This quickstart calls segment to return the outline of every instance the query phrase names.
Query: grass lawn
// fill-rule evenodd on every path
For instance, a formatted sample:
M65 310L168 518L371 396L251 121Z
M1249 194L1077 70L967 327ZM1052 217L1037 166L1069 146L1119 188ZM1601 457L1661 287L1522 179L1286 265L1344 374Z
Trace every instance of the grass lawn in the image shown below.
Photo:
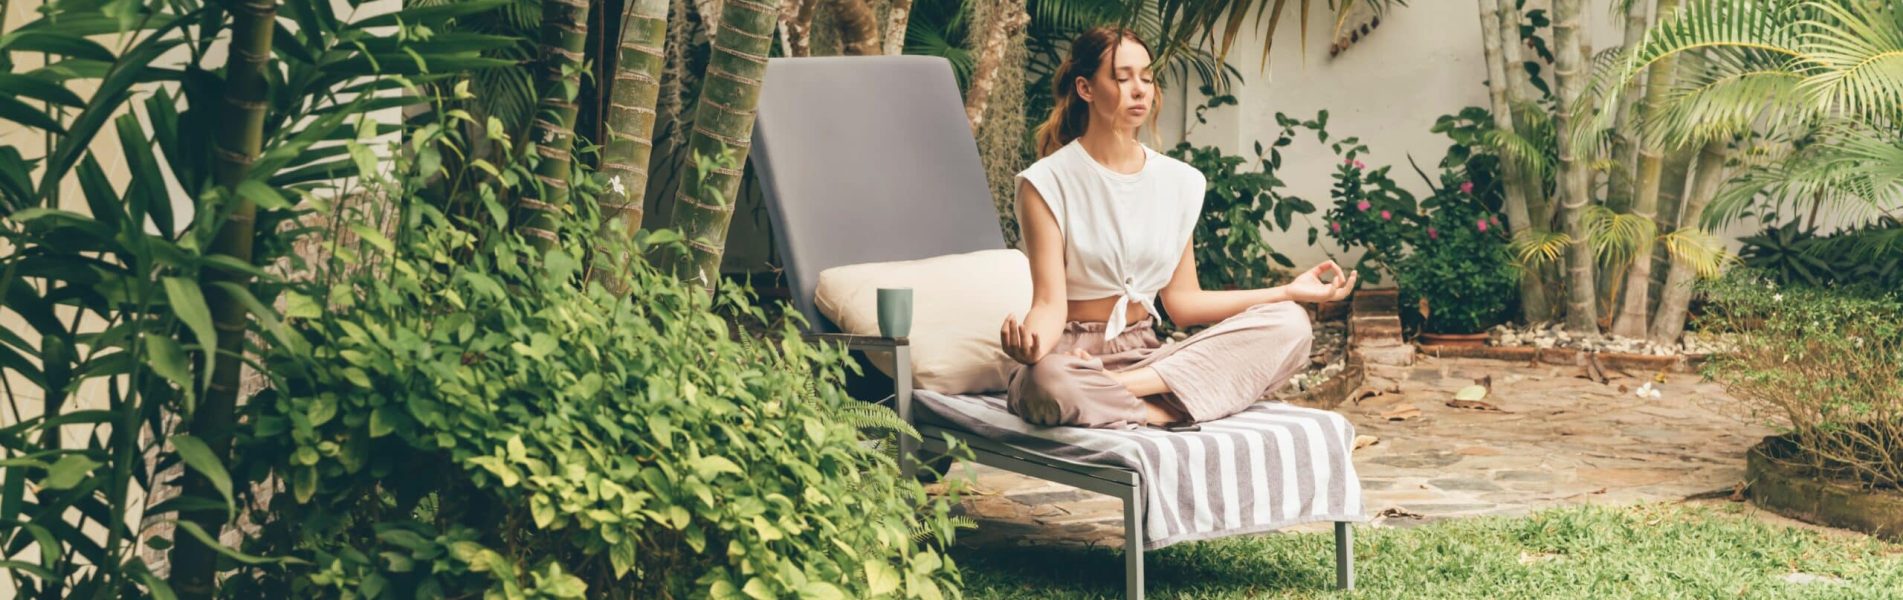
M1412 528L1356 529L1357 589L1348 595L1334 591L1331 533L1270 535L1183 544L1149 553L1146 567L1149 598L1365 597L1370 598L1903 598L1903 547L1862 536L1833 535L1772 524L1745 515L1743 506L1658 504L1622 508L1570 507L1522 517L1451 520ZM967 599L1122 598L1122 553L1108 549L1023 548L954 550L965 581ZM1785 581L1794 572L1831 579L1804 585Z

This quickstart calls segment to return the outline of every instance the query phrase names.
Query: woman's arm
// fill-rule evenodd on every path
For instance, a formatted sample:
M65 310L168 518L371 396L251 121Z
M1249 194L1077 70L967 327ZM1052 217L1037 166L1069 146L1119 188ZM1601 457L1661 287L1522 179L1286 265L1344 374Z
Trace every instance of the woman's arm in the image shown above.
M1164 307L1173 323L1180 328L1222 321L1255 305L1282 301L1317 302L1344 299L1354 288L1359 276L1351 273L1344 276L1340 268L1331 261L1322 263L1305 272L1287 285L1263 289L1210 291L1202 289L1198 280L1191 246L1186 246L1183 256L1170 281L1159 294ZM1319 277L1332 271L1336 275L1332 282L1322 282Z
M1063 234L1054 215L1034 186L1029 181L1020 181L1018 194L1017 215L1023 240L1022 245L1028 255L1033 284L1033 298L1030 310L1020 322L1015 314L1007 318L1001 329L1001 343L1007 355L1024 364L1034 364L1052 349L1063 330L1068 314Z

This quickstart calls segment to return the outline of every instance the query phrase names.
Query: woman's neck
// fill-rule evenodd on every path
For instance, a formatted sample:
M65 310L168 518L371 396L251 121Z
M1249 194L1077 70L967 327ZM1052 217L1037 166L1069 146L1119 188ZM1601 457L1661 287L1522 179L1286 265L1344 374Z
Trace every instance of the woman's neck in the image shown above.
M1141 171L1146 164L1147 157L1143 147L1131 132L1119 131L1113 128L1090 127L1078 140L1079 145L1098 163L1114 171L1127 174Z

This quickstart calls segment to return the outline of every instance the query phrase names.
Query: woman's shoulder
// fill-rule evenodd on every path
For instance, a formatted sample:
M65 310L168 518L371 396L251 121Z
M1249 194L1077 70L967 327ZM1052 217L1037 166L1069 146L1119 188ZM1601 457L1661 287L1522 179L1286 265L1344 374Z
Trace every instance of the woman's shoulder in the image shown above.
M1077 144L1073 142L1061 146L1050 154L1036 160L1024 170L1025 173L1036 172L1054 173L1075 168L1076 164L1072 154L1073 147Z
M1201 187L1206 186L1206 176L1197 168L1183 161L1164 153L1145 147L1150 152L1151 160L1156 160L1160 172L1165 174L1172 180L1179 181Z

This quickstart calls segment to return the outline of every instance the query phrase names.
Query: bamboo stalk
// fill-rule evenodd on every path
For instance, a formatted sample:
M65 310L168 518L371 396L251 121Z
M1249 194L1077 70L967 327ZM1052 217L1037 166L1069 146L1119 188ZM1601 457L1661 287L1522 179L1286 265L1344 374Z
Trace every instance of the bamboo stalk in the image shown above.
M1560 163L1559 218L1566 234L1571 238L1567 253L1567 302L1566 327L1573 332L1594 333L1598 332L1593 252L1583 226L1583 213L1592 202L1590 185L1592 174L1588 164L1575 151L1573 141L1577 127L1571 108L1577 104L1585 89L1586 79L1581 28L1583 17L1581 0L1555 0L1554 38L1556 49L1555 77L1558 84L1559 103L1555 122Z
M261 152L270 87L267 70L272 54L277 4L274 0L249 0L227 4L231 19L231 36L222 99L223 111L212 152L214 181L227 197L232 210L217 232L207 254L224 255L242 264L253 263L256 205L237 191ZM199 367L212 369L212 378L187 423L187 431L206 444L221 462L228 457L236 424L235 408L244 364L242 357L250 315L240 300L218 283L248 286L252 278L241 270L206 267L200 285L217 332L216 352L204 352ZM216 550L182 531L176 538L170 557L172 588L184 597L207 598L216 592ZM230 516L221 508L181 511L181 517L199 526L215 539ZM185 469L181 490L183 497L218 498L217 487L195 469Z
M1502 43L1501 33L1502 23L1497 0L1477 0L1482 27L1483 50L1488 69L1488 84L1495 128L1508 134L1514 131L1513 111L1509 97L1509 77L1500 47ZM1502 155L1501 165L1506 211L1509 228L1515 234L1539 229L1531 220L1527 205L1525 180L1521 164ZM1528 321L1536 321L1550 319L1551 309L1539 273L1534 269L1524 269L1520 277L1520 296L1523 314Z
M1624 299L1611 330L1616 335L1638 338L1645 335L1651 304L1653 272L1653 252L1638 252L1633 258L1633 264L1628 271ZM1664 166L1664 151L1643 142L1634 135L1632 146L1637 163L1631 212L1654 222L1658 231L1667 229L1659 217L1659 204ZM1637 122L1654 114L1676 77L1677 58L1669 55L1651 66L1646 76L1642 113L1633 121ZM1659 0L1657 20L1663 22L1676 12L1679 0Z
M1675 342L1682 334L1693 290L1691 284L1697 276L1695 268L1679 257L1674 256L1661 291L1658 309L1652 324L1651 339L1663 343ZM1728 151L1728 141L1721 138L1706 143L1699 153L1694 170L1692 189L1677 217L1675 231L1693 227L1710 201L1723 185Z

